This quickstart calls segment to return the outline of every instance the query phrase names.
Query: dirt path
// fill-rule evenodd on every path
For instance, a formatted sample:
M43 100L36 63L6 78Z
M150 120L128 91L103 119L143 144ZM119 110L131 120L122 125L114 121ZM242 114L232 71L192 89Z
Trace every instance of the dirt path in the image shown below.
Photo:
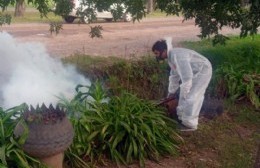
M20 41L40 42L44 44L51 55L57 57L64 57L72 55L76 53L98 56L118 56L122 57L139 56L150 51L152 45L156 40L166 36L171 36L173 39L173 45L178 46L180 41L189 41L200 40L197 36L199 33L199 28L194 26L194 21L186 21L182 24L182 18L176 17L167 17L163 18L147 18L135 23L129 22L109 22L97 23L89 25L83 24L78 24L75 20L75 24L63 24L63 30L57 35L51 35L49 31L49 24L45 23L16 24L12 24L7 26L3 26L2 30L10 33ZM94 26L95 25L101 25L103 28L103 39L93 39L89 37L90 26ZM227 29L223 31L226 34L238 33L236 30Z

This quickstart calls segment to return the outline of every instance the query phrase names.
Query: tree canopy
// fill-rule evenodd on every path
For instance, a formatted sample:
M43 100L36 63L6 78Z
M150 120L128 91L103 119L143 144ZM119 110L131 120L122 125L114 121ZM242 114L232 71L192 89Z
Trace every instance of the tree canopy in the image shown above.
M257 34L260 23L260 0L227 0L229 1L221 0L154 0L154 7L164 12L168 15L181 15L184 17L183 21L191 19L195 19L195 24L201 29L199 37L203 38L214 37L214 43L222 43L228 38L220 34L221 29L226 26L233 28L240 28L241 32L241 37ZM99 9L108 9L113 3L124 4L128 12L132 14L134 21L142 19L146 14L145 10L146 4L149 0L82 0L82 4L93 4ZM57 5L58 3L55 13L61 15L66 15L73 8L73 4L71 4L71 0L53 0ZM48 4L48 0L28 0L28 3L33 3L42 15L46 15L51 10ZM15 0L0 0L0 5L3 10L9 5L15 3ZM1 12L0 15L1 18Z
M173 0L157 0L157 8L165 12L169 15L174 14L179 15L180 13L184 16L184 21L190 19L195 19L195 24L201 29L199 37L204 38L214 36L213 43L223 43L227 37L223 36L218 32L225 26L233 28L240 28L241 30L240 36L244 37L248 35L252 35L257 34L258 28L260 24L260 0L227 0L229 1L221 0Z

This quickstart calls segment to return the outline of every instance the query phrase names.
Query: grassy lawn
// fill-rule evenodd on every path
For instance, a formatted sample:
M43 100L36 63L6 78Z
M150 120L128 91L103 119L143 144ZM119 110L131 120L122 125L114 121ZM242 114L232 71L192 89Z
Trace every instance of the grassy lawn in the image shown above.
M260 116L259 112L245 105L228 105L223 115L212 120L206 120L201 119L200 127L199 130L193 133L188 133L181 135L184 137L186 144L182 147L183 151L183 155L188 166L202 167L206 167L245 168L251 168L254 164L259 143L260 134L259 130L260 126Z
M12 17L12 23L32 23L36 22L41 23L58 22L62 22L63 20L61 16L58 16L56 15L52 12L48 13L47 17L42 17L38 11L34 8L30 7L27 7L24 16L18 17L14 17L14 11L13 7L11 7L4 13L7 13L11 15Z

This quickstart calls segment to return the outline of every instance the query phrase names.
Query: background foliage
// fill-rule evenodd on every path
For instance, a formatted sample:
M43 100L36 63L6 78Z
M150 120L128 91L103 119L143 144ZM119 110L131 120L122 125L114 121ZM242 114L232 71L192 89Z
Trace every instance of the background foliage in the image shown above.
M166 0L168 1L160 0L156 0L157 7L168 14L183 14L185 20L191 19L195 19L195 25L201 28L201 33L199 36L202 38L207 38L213 35L214 37L213 44L219 43L224 44L227 37L220 34L220 30L225 26L233 28L240 28L241 30L240 37L244 37L248 35L253 35L257 34L258 30L257 29L260 25L260 0L250 0L246 1L236 0L231 0L227 1L217 0L206 1L206 0L201 1L193 0L188 1L184 0Z
M214 72L213 75L213 79L210 85L209 92L220 97L230 98L233 102L237 102L243 100L249 101L251 103L258 109L260 106L259 98L260 96L260 56L260 36L258 35L253 38L249 38L249 37L242 40L238 37L231 37L231 40L224 46L220 45L213 47L211 46L211 42L207 40L195 43L193 42L186 42L185 45L198 51L209 58L213 65Z
M165 97L168 94L166 89L168 85L168 78L169 70L168 65L164 62L159 63L155 61L154 56L146 56L142 58L134 58L127 60L116 58L111 57L107 58L99 57L101 58L96 58L89 56L83 56L68 57L63 60L66 64L67 63L73 64L77 66L80 72L84 74L91 79L99 79L104 82L105 87L110 90L110 93L116 95L121 91L124 90L128 91L129 93L133 93L138 95L138 97L152 100L154 99L158 100Z
M82 13L92 19L93 19L93 7L101 10L106 10L113 4L124 4L127 9L127 12L131 13L134 21L139 20L146 16L146 9L147 3L154 3L155 8L165 12L169 15L181 15L184 17L184 21L190 19L195 19L195 25L201 28L200 37L203 38L214 36L213 44L219 43L224 44L228 37L224 36L220 33L221 29L226 26L234 28L241 28L240 36L244 37L257 34L260 23L260 4L259 0L231 0L227 1L219 0L206 1L206 0L201 1L193 0L188 1L184 0L156 0L152 1L144 0L111 0L107 1L95 0L83 0L82 4L91 6L88 11ZM56 4L55 13L61 16L69 15L68 14L73 7L73 5L70 0L52 0ZM53 11L53 6L50 6L48 0L29 0L26 2L33 4L41 14L42 16L46 16L48 12ZM0 0L0 7L5 10L7 6L19 2L12 0ZM0 16L1 24L10 23L8 18L11 17L4 15L1 11ZM113 12L115 17L123 9L119 7L116 11Z

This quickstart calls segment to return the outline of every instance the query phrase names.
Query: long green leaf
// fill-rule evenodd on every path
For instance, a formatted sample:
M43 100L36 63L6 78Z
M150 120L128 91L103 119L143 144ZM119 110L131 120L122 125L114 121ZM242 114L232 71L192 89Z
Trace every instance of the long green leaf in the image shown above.
M109 127L109 126L112 124L108 122L106 123L105 123L102 129L100 134L102 138L103 139L104 139L107 133L108 132L106 132Z
M5 165L1 163L0 162L0 167L3 168L7 168L9 167Z
M101 132L99 131L95 131L89 135L87 139L87 142L93 141L93 139Z
M14 152L15 154L19 160L18 164L19 162L19 166L23 167L24 168L30 168L30 166L25 158L16 150L12 150L13 154Z
M6 150L6 146L4 145L0 147L0 156L1 162L5 165L7 165L6 158L6 152L5 152Z
M134 158L135 157L139 156L138 155L138 148L137 144L135 140L135 138L132 138L131 142L129 143L132 143L133 149Z
M117 143L120 143L123 138L126 134L126 132L124 131L122 131L116 134L114 139L112 143L112 148L117 148L115 147L119 144Z
M120 121L120 124L126 129L128 133L131 133L131 129L129 125L123 121Z
M18 124L22 127L23 131L23 132L18 138L18 144L20 144L20 145L25 143L26 140L29 134L29 129L27 125L24 121L25 120L20 120Z
M126 160L127 163L131 163L133 159L132 157L133 149L133 145L131 142L130 144L127 151Z

